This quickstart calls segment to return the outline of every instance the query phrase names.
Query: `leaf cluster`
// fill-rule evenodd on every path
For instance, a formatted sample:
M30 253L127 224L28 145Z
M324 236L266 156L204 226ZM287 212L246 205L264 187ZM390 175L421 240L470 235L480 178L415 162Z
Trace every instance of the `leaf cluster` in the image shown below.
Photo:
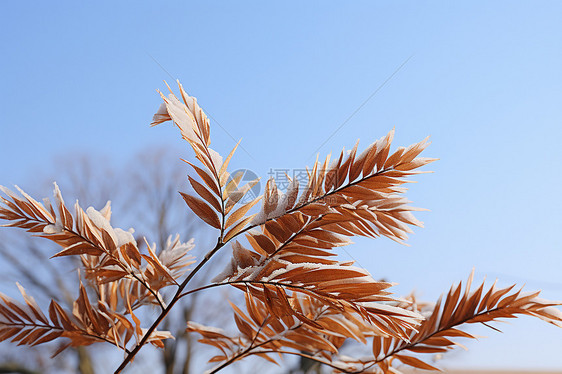
M72 214L55 183L54 200L37 201L20 189L18 194L2 187L0 218L10 225L57 243L62 249L52 257L77 256L80 260L78 295L70 312L52 300L45 315L34 300L20 287L25 305L1 294L0 313L0 340L11 340L20 344L36 345L64 337L68 340L57 352L67 347L103 342L111 343L124 351L125 358L115 373L122 371L147 342L162 348L171 333L156 330L180 299L211 288L229 286L241 291L246 302L242 305L230 304L238 332L233 334L187 320L187 331L201 334L202 342L220 350L210 361L215 363L212 373L253 354L276 364L283 354L297 355L330 366L335 372L356 373L397 373L396 363L423 369L437 369L423 360L423 354L444 353L458 345L457 338L475 338L462 328L473 323L488 324L498 319L529 314L562 327L562 313L554 307L561 303L538 299L538 292L530 294L492 287L486 290L483 283L471 292L472 274L463 292L461 285L455 286L431 308L412 297L400 298L390 293L391 283L377 280L367 270L336 258L335 248L349 245L353 236L376 238L383 236L403 244L414 226L424 226L411 212L417 211L404 196L409 177L423 172L418 169L436 160L419 156L429 144L427 140L391 151L394 130L359 152L357 142L351 150L316 161L308 170L305 184L290 178L287 190L283 192L272 178L267 181L262 195L248 202L243 199L259 180L242 184L242 175L228 173L228 166L239 144L224 158L211 147L210 122L195 98L189 96L179 83L180 96L160 94L164 102L153 118L153 126L171 120L193 150L199 165L186 161L195 173L187 177L193 192L180 192L183 199L196 216L218 232L216 245L190 270L195 261L188 253L193 246L192 240L182 244L178 236L170 238L163 249L145 240L141 246L131 231L111 226L111 207L109 203L99 211L91 207L84 210L76 201ZM231 262L212 281L198 288L188 288L193 277L226 245L232 248ZM372 346L372 357L356 358L343 355L341 348L348 339ZM142 307L159 307L158 317L146 326L136 310ZM173 288L171 295L162 291Z

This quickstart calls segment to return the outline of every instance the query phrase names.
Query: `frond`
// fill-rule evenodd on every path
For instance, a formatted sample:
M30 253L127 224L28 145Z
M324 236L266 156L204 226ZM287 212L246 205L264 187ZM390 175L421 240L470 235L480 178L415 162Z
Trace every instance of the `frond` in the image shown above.
M343 150L338 159L330 163L329 155L321 165L317 160L308 174L308 182L299 195L299 184L296 179L291 182L286 194L280 192L273 180L268 181L264 193L262 208L252 222L253 227L277 220L286 215L298 212L317 221L315 225L325 231L351 236L355 235L372 237L385 236L402 243L411 231L408 225L423 226L410 212L419 209L408 206L409 201L399 195L406 191L401 185L408 182L403 178L422 172L415 170L437 159L416 157L429 145L426 139L407 148L401 147L389 156L393 130L387 136L378 140L365 149L360 155L356 156L357 143L348 155Z
M126 230L111 226L111 203L99 211L91 207L84 210L77 201L71 214L55 182L54 200L37 201L20 189L17 194L0 185L0 219L7 222L6 226L17 227L54 242L63 248L52 257L79 256L84 277L79 276L78 295L69 312L52 299L46 314L19 284L25 304L0 293L0 341L11 340L19 344L38 345L61 337L68 340L55 354L68 347L107 342L123 350L126 357L115 372L120 373L147 342L163 349L164 339L173 338L170 332L156 330L182 296L227 284L244 292L245 309L231 303L238 333L234 334L188 321L187 331L200 333L200 342L216 347L221 352L209 360L218 364L210 373L214 373L236 361L254 355L273 363L284 354L301 356L331 367L337 373L399 373L395 363L426 370L439 370L422 359L424 354L447 352L459 344L458 338L475 338L462 329L466 324L479 323L497 330L487 323L528 314L562 328L562 312L554 307L562 304L541 299L538 292L525 294L510 287L498 289L495 283L486 291L484 282L471 292L472 272L463 291L461 283L434 304L420 302L412 295L400 300L389 292L392 283L377 280L366 270L335 258L335 248L350 244L353 236L375 237L383 236L404 244L414 226L424 226L411 212L417 211L404 196L407 177L421 173L420 168L436 160L419 156L429 143L427 138L418 143L391 151L394 129L358 154L358 141L350 151L314 163L303 182L289 178L288 190L282 192L273 178L267 181L262 195L249 202L243 200L260 179L241 185L243 173L231 174L226 170L239 144L224 158L210 147L210 121L194 97L189 96L178 81L180 96L160 94L164 102L153 117L152 126L171 120L194 151L198 166L186 160L198 177L188 177L192 192L179 192L189 208L208 225L220 231L216 244L185 277L195 260L189 254L194 241L182 242L178 235L169 237L163 249L145 240L146 250L133 236L134 229ZM210 284L186 291L189 282L216 253L229 242L234 253L229 264ZM343 356L340 349L347 339L372 346L372 357L359 359ZM143 328L137 309L147 305L159 305L160 313L148 328ZM163 289L175 285L175 291L166 304ZM256 214L249 213L259 201L261 206Z
M193 263L192 258L186 254L193 246L193 242L181 243L178 237L168 240L167 245L158 256L154 245L147 245L148 254L141 253L131 230L127 231L112 227L110 223L111 211L109 202L100 212L91 207L84 211L77 201L74 206L75 214L70 213L58 187L55 183L54 194L54 204L47 198L41 204L19 188L22 197L2 186L2 190L8 198L0 197L3 203L0 207L0 218L9 222L6 226L18 227L54 242L63 248L52 257L71 256L80 256L86 277L95 285L118 281L125 278L145 288L142 295L137 299L163 305L163 300L158 291L165 287L177 284L177 280L184 274L188 266ZM135 284L130 284L131 288L135 288Z
M235 322L240 332L240 336L230 336L222 330L202 325L189 321L187 331L200 333L203 338L200 342L213 346L219 349L221 353L211 358L209 362L218 362L219 366L210 371L214 372L231 363L251 355L255 355L275 363L276 359L269 355L284 352L290 354L297 354L302 351L309 353L330 366L337 367L330 364L330 359L348 337L364 343L367 337L373 334L368 325L360 319L338 309L334 309L308 296L295 294L289 297L287 301L298 314L272 314L271 307L248 292L246 296L246 313L231 302L234 313Z
M419 314L388 305L388 303L397 301L386 290L393 284L375 281L367 271L347 263L327 259L320 257L292 255L290 259L286 257L260 257L257 253L246 249L236 241L233 259L231 264L221 276L220 283L233 285L263 302L275 316L297 313L288 301L291 295L302 294L342 313L353 314L378 328L379 335L405 336L402 329L411 329L418 324L421 318Z
M553 302L538 298L539 292L524 293L520 290L513 292L515 285L505 288L496 288L496 282L485 292L484 287L484 282L475 290L471 292L473 273L471 273L464 290L461 283L452 287L445 297L438 300L428 318L423 321L416 331L411 329L408 340L401 340L391 337L373 337L373 358L369 360L348 360L347 364L354 367L357 372L400 373L397 369L392 367L393 362L399 361L408 366L428 370L439 370L421 359L423 354L434 353L444 353L452 349L456 346L462 346L456 338L464 338L475 339L473 335L462 330L466 324L481 323L490 328L498 330L487 324L502 318L515 318L519 315L527 315L536 317L562 328L562 311L552 307L562 305L562 302Z
M185 193L181 194L189 208L201 219L209 225L221 231L221 238L225 233L225 229L239 220L244 220L244 215L248 209L240 209L227 218L232 209L251 188L256 184L257 180L249 182L243 186L239 186L241 176L231 176L227 169L229 163L238 146L239 142L224 160L217 152L210 148L210 131L209 120L195 98L187 94L180 83L178 82L182 100L178 99L169 87L170 93L167 97L160 93L164 102L154 116L152 125L156 125L170 120L174 122L182 134L182 138L188 142L195 153L195 157L202 163L203 169L188 161L183 160L190 165L201 179L203 184L189 176L189 181L196 196Z

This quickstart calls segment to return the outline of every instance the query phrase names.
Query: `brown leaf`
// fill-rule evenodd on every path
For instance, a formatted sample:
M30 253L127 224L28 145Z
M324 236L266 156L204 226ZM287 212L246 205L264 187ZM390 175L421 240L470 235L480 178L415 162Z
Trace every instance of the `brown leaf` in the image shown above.
M191 166L207 185L211 190L213 192L218 196L220 196L220 192L219 187L216 182L215 179L204 170L186 160L182 160L187 163Z
M241 141L242 140L239 140L228 156L227 156L222 165L219 172L219 176L222 176L226 171L229 163L232 157L235 152Z
M220 213L222 212L222 208L221 204L215 195L205 187L190 176L188 176L188 180L193 188L201 198L211 205L216 211Z
M260 199L260 196L252 201L244 205L235 211L230 215L228 217L225 224L225 228L227 228L233 224L245 215Z
M216 213L203 201L199 199L184 193L180 193L182 197L183 197L187 204L196 215L208 224L215 228L220 229L221 227L221 223Z
M229 231L227 233L224 237L223 242L227 242L233 237L242 231L246 226L253 218L253 215L243 219L243 220L238 223Z
M395 354L394 356L404 363L410 366L418 368L425 370L433 370L440 371L440 369L434 367L414 357L400 354Z

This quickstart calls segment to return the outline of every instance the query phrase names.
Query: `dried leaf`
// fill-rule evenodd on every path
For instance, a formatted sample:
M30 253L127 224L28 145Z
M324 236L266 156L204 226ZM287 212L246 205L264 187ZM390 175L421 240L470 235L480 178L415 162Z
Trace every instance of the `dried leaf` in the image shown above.
M203 201L199 199L184 193L180 193L183 198L187 204L191 209L197 216L208 224L215 228L220 229L221 227L221 223L217 214Z

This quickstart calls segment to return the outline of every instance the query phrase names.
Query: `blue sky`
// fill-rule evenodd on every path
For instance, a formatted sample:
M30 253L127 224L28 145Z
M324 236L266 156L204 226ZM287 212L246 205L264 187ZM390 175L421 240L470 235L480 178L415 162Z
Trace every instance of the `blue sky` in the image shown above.
M429 168L436 173L419 176L408 195L415 205L431 209L418 215L427 227L415 231L407 248L385 240L359 240L341 256L352 257L376 275L400 283L395 290L404 294L415 288L423 298L434 299L475 268L478 277L500 278L501 282L526 284L528 290L543 289L545 298L562 299L560 217L562 90L562 3L553 1L440 2L436 1L266 2L107 2L60 2L3 2L0 6L0 30L2 34L0 136L0 185L33 185L32 173L49 168L53 156L73 150L91 152L121 163L140 149L163 143L186 150L177 158L191 155L172 126L148 127L161 100L155 90L165 88L163 81L178 78L212 117L213 148L226 155L240 137L243 147L232 162L233 168L248 168L265 177L271 168L300 168L313 163L312 152L318 148L321 155L351 147L359 137L364 147L396 126L395 145L408 145L431 135L432 144L425 155L441 159ZM468 343L469 351L457 353L442 364L457 366L528 368L562 368L562 331L524 317L504 326L504 335L477 329L473 330L490 338ZM391 79L336 133L347 118L392 75Z

